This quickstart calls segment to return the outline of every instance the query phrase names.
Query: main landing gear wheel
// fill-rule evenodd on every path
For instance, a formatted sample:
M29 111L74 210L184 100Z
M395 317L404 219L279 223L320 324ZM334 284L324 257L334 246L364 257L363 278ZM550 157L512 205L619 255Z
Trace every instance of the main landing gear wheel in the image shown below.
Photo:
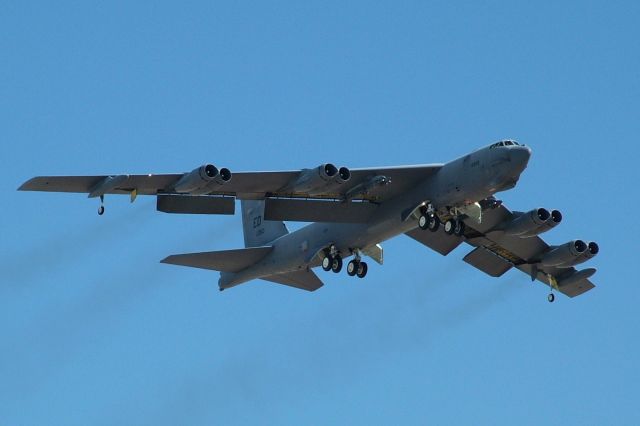
M428 229L432 232L436 232L438 229L440 225L440 221L438 217L434 214L429 217L427 223L427 229Z
M333 259L333 261L331 265L331 270L335 273L339 273L341 270L343 265L343 261L341 257L342 256L336 255Z
M550 303L554 302L555 298L554 294L553 293L549 293L548 297L547 298L548 302Z
M366 276L368 269L367 263L365 262L359 262L356 275L360 278L364 278Z
M464 234L465 226L464 222L463 222L460 220L456 220L453 232L456 236L461 236Z
M357 274L359 266L359 262L355 260L352 260L348 263L347 268L347 274L350 276L354 276Z
M427 216L423 214L423 215L420 216L418 220L418 226L421 228L419 229L425 230L428 228L429 220L428 216Z
M452 219L448 219L444 224L444 230L447 235L451 235L454 233L455 225L455 221Z
M332 269L332 266L334 262L334 257L329 254L324 257L322 261L322 267L324 271L328 271Z

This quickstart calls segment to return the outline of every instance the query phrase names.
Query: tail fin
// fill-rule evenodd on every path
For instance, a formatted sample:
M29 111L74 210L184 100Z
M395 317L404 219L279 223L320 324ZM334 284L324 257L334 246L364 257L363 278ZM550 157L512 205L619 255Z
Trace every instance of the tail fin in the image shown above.
M284 223L280 221L265 221L264 216L265 200L242 200L241 203L243 226L245 247L254 247L265 246L269 243L282 236L289 233Z

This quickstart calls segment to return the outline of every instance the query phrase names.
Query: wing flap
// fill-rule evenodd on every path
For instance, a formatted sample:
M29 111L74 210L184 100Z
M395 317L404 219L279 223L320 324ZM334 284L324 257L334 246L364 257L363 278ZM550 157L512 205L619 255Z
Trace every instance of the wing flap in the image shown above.
M452 235L448 235L443 231L443 227L440 227L438 231L434 232L429 231L418 228L405 233L408 236L428 247L445 256L447 255L462 243L463 238Z
M315 222L366 223L376 210L379 207L375 204L367 202L345 202L322 200L286 199L277 199L269 198L265 200L265 220L290 221Z
M235 212L235 197L205 196L173 195L157 195L157 210L166 213L193 214L222 214L233 215Z
M323 286L323 282L319 278L312 270L302 270L300 271L295 271L263 277L261 279L268 281L293 287L309 291L314 291Z
M494 253L482 247L477 247L463 258L464 261L478 269L493 277L499 277L512 268L512 264L498 256Z
M265 246L231 250L217 251L171 255L162 260L161 263L171 264L190 267L233 273L238 272L256 263L261 260L273 250L273 246Z

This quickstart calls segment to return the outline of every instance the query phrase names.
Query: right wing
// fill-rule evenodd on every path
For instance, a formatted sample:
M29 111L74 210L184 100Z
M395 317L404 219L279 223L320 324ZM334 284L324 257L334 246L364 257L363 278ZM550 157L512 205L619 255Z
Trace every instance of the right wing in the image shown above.
M173 174L117 175L73 176L41 176L32 178L20 186L19 190L24 191L68 192L87 193L90 197L108 194L124 194L149 195L166 194L234 196L243 199L254 199L274 197L316 199L366 200L380 202L393 197L413 187L440 169L442 164L364 168L351 170L349 179L341 184L326 184L320 180L317 188L300 190L299 180L307 176L315 176L316 169L306 169L294 171L242 172L234 173L229 181L206 180L198 181L198 177L203 175L200 167L189 173ZM176 185L187 177L194 179L194 190L176 191Z

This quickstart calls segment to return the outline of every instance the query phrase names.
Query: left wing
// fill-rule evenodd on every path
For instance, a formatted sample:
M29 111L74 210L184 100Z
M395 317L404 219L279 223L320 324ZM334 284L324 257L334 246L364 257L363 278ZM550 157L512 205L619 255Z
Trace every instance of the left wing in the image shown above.
M596 243L583 243L579 240L560 246L550 246L537 235L526 236L526 232L516 235L508 232L509 226L517 219L525 217L525 213L513 213L503 205L483 211L481 224L469 218L464 220L466 227L464 238L442 233L442 226L436 233L416 229L406 234L445 256L464 241L475 248L464 257L464 261L493 277L499 277L514 266L534 279L542 282L570 297L577 296L595 287L589 278L596 272L595 268L587 268L579 271L572 266L583 262L596 255L598 250ZM576 250L574 246L580 246Z

